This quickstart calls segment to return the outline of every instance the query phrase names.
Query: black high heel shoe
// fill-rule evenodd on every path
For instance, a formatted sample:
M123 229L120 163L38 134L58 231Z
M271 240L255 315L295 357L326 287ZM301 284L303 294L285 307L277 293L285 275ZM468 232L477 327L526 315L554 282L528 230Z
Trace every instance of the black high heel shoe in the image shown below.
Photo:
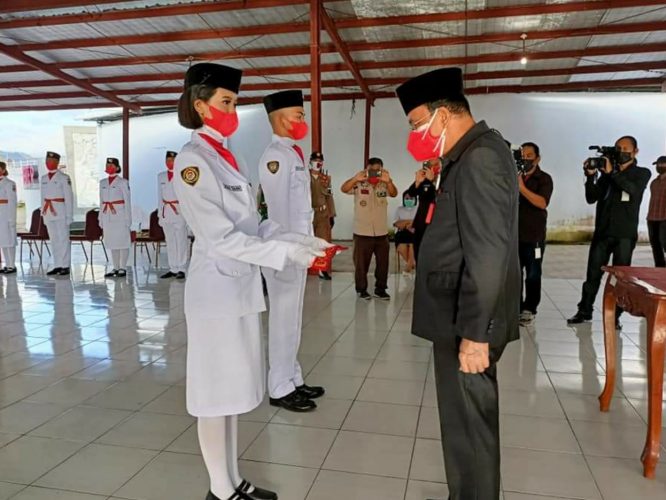
M244 494L254 500L278 500L278 495L274 492L267 490L254 486L253 490L249 491L253 486L252 484L245 480L243 480L240 485L236 490L236 491Z

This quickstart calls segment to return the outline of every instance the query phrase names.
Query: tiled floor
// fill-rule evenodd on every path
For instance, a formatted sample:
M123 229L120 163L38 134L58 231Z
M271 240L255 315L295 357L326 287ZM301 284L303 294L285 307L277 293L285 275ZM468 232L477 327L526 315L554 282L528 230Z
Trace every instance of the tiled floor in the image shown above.
M47 279L42 271L25 263L18 276L0 278L0 500L93 500L97 499L202 500L207 490L207 476L200 457L194 420L184 410L186 333L182 305L184 283L159 281L155 270L143 265L125 281L104 281L102 266L75 265L73 279ZM337 273L330 284L310 278L306 298L304 335L300 357L309 382L326 385L327 393L314 414L280 412L266 404L240 419L241 469L249 479L279 492L281 500L418 500L447 497L429 344L409 335L412 280L396 275L391 276L392 302L359 302L355 296L350 273ZM563 318L574 312L581 282L577 279L547 278L538 323L507 349L500 366L503 458L502 472L504 500L588 499L593 500L664 499L666 495L666 467L660 463L656 480L643 479L639 459L645 435L645 326L640 321L627 317L621 339L622 360L617 393L610 413L599 413L596 399L604 382L603 340L599 321L575 330L567 327ZM547 256L576 276L584 265L584 249L550 246Z

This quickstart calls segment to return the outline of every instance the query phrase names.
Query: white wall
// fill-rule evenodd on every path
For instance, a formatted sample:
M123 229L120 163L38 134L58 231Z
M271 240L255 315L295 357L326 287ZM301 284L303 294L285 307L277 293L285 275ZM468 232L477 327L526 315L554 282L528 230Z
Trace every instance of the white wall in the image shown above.
M514 144L532 140L541 146L542 166L554 177L555 189L550 208L549 226L572 225L595 212L584 200L582 161L591 153L586 149L590 144L611 145L621 135L634 134L639 140L639 164L652 168L651 162L666 152L666 96L659 94L499 94L470 97L473 114L477 120L484 120ZM352 230L352 200L338 190L342 182L363 168L363 153L364 101L357 102L352 116L352 101L333 101L323 103L323 149L327 167L332 175L338 213L334 234L335 238L349 238ZM142 207L148 214L156 205L155 175L163 168L164 152L168 149L178 150L188 140L190 132L179 127L175 114L133 118L130 125L130 171L134 204ZM397 100L377 100L372 115L370 155L382 158L400 191L408 187L418 166L404 148L409 130L403 113ZM271 131L262 106L243 107L239 113L241 126L230 142L230 147L249 167L252 179L256 184L258 160L270 139ZM121 122L100 126L99 133L100 178L105 156L122 157ZM306 155L310 153L309 140L300 142ZM398 203L396 198L389 207L391 215ZM647 210L647 195L642 210Z

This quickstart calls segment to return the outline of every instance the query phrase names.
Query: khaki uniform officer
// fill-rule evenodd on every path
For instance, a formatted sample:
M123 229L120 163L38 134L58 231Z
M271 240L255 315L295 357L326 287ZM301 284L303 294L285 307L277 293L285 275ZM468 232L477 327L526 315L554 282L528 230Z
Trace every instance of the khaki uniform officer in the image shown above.
M12 274L16 272L15 261L16 240L17 204L16 183L7 177L7 167L4 162L0 162L0 249L2 250L5 266L0 270L0 274Z
M303 100L302 91L284 91L267 96L263 101L273 129L272 139L259 162L259 174L270 220L278 223L284 231L300 235L300 242L313 238L313 214L311 200L310 173L306 171L302 149L295 142L307 136L307 124L304 120ZM297 355L300 345L303 307L307 270L293 266L287 266L281 272L270 268L264 271L270 303L269 318L269 374L268 379L270 404L292 411L311 411L317 406L312 399L323 395L325 389L305 385Z
M368 283L367 276L373 253L376 261L374 296L382 300L389 300L390 296L386 293L388 276L390 247L388 237L388 197L396 197L398 192L387 170L383 169L383 161L378 158L369 158L366 170L361 171L342 185L342 192L354 195L354 250L355 280L356 290L359 297L365 300L370 300L370 295L367 291Z
M105 170L109 177L100 180L100 211L99 224L103 231L103 237L106 247L111 250L112 256L113 268L111 272L105 274L106 278L126 276L126 266L131 244L131 201L129 181L117 175L122 171L118 159L114 158L107 158Z
M318 152L313 152L310 157L311 192L312 206L314 213L313 227L315 236L330 242L332 241L332 228L336 214L334 200L331 191L331 178L324 169L324 158L322 153ZM324 280L330 280L330 269L319 272L319 277Z
M70 275L71 254L70 233L69 229L73 219L73 194L70 177L58 169L60 154L53 152L47 152L46 161L47 173L41 177L41 195L42 205L41 212L48 231L53 251L53 267L46 275Z
M164 231L167 249L169 271L160 277L165 279L175 277L179 279L184 279L188 256L189 245L187 225L182 215L174 189L173 180L174 176L173 169L177 153L169 150L166 154L166 172L161 172L158 176L158 215L159 223Z

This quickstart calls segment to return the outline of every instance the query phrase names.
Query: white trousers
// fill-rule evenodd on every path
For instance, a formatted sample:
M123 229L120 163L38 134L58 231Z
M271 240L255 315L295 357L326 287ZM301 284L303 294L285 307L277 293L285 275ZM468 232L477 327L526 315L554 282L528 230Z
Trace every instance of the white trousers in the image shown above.
M52 248L53 266L55 268L69 268L71 264L71 250L69 225L65 219L58 220L52 220L45 223L47 227Z
M127 262L129 254L129 249L122 249L120 250L111 250L112 255L113 269L120 270L126 269Z
M15 267L15 262L16 246L10 247L2 247L2 253L4 261L3 266L9 268Z
M169 268L172 273L185 272L187 268L187 263L189 252L189 242L187 228L186 224L169 224L162 221L162 227L164 231L166 243Z
M269 330L268 334L269 354L269 371L268 380L269 394L271 398L280 398L287 395L304 383L301 368L297 358L301 340L303 304L307 273L305 269L289 266L282 271L264 270L269 298Z

